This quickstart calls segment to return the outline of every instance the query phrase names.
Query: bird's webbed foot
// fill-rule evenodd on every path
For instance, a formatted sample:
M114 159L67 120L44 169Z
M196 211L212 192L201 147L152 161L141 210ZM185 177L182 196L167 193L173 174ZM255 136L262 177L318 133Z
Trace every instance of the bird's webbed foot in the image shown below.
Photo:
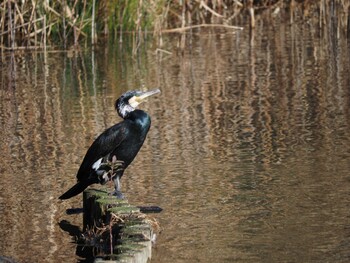
M125 199L125 197L122 193L121 191L121 187L120 178L122 175L116 175L113 179L114 184L115 188L115 190L109 194L116 196L119 199Z
M125 198L124 194L120 191L115 190L109 193L109 195L112 195L117 197L115 198L121 199L125 199Z

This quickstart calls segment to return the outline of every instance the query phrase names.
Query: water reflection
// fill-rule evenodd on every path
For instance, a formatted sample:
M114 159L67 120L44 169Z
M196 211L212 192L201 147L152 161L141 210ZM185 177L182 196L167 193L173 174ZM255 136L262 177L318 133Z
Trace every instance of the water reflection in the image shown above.
M143 149L123 178L123 187L131 202L138 204L157 204L165 209L158 217L163 229L153 253L153 262L217 262L346 261L349 257L349 156L349 46L344 36L334 37L334 29L326 27L325 31L314 30L307 25L295 23L289 27L275 20L270 28L261 22L253 34L244 31L238 34L222 31L208 30L192 36L192 48L162 58L151 52L143 52L134 60L129 59L130 51L124 46L122 51L110 47L68 52L32 53L2 56L0 102L1 146L0 229L3 234L0 243L0 255L9 256L21 262L77 262L76 247L69 235L60 228L58 223L67 220L73 225L82 225L81 215L65 216L65 209L82 206L79 198L60 203L56 198L75 181L74 175L87 148L95 137L107 127L119 120L113 108L114 99L125 90L141 87L161 87L163 96L142 106L152 115L152 127ZM170 50L175 40L169 37L165 46Z

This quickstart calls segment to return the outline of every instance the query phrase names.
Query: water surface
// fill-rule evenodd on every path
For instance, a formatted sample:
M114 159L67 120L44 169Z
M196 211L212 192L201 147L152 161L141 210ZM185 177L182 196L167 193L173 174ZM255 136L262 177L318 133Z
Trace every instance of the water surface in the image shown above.
M152 262L346 262L350 260L350 175L350 110L350 57L348 40L342 35L336 36L337 29L335 24L320 31L301 21L290 26L277 21L259 23L254 33L244 30L240 32L212 29L186 35L186 47L182 52L177 49L178 36L166 36L164 49L173 53L156 53L152 43L148 43L134 59L126 42L121 48L109 46L65 52L37 52L18 54L5 53L1 58L0 123L1 162L0 197L0 255L10 257L19 262L85 262L77 253L77 248L69 234L61 229L59 223L65 220L76 226L82 227L82 215L65 215L66 208L81 207L81 196L62 202L56 199L75 182L75 174L87 149L95 137L106 128L120 120L113 109L114 101L124 91L141 87L161 87L162 94L151 99L141 107L152 115L152 126L143 148L122 179L123 190L131 203L143 205L159 205L165 210L157 216L162 228L153 251Z

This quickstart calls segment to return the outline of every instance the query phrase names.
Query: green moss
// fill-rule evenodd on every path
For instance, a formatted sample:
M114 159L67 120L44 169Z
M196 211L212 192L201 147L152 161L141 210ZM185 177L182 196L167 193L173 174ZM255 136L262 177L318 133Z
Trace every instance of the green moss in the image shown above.
M108 197L101 197L96 200L99 204L106 205L115 205L124 206L128 204L129 203L125 200L117 199L116 197L112 197L110 196Z
M145 225L139 225L136 227L125 227L122 229L122 233L128 235L136 235L144 233L142 232L150 231L150 229L149 225L143 224Z
M96 189L89 189L84 191L86 192L91 196L96 196L98 198L102 198L107 197L109 196L107 191Z
M140 212L140 209L136 207L128 206L123 206L121 207L113 207L108 209L108 211L115 213L123 214L127 214Z

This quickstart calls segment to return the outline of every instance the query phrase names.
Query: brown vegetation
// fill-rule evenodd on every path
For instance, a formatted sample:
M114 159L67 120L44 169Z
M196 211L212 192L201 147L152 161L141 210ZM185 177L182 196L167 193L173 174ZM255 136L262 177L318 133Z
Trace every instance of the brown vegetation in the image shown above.
M114 1L63 0L55 1L33 0L29 1L5 0L0 5L0 49L29 49L46 48L51 45L58 46L76 45L83 41L94 45L103 36L122 39L122 33L131 32L134 38L135 50L139 47L144 37L145 33L150 31L158 38L160 46L162 33L181 32L200 27L217 26L232 29L236 29L243 21L249 18L251 28L255 27L259 19L259 15L268 12L270 16L277 17L283 9L290 13L289 22L286 18L286 23L293 23L293 19L297 12L301 12L305 15L312 14L321 27L331 15L337 15L340 21L348 27L349 22L350 2L346 0L324 0L320 1L298 0L200 0L192 1L188 0L180 1L146 0ZM329 14L330 9L335 10L336 14Z

